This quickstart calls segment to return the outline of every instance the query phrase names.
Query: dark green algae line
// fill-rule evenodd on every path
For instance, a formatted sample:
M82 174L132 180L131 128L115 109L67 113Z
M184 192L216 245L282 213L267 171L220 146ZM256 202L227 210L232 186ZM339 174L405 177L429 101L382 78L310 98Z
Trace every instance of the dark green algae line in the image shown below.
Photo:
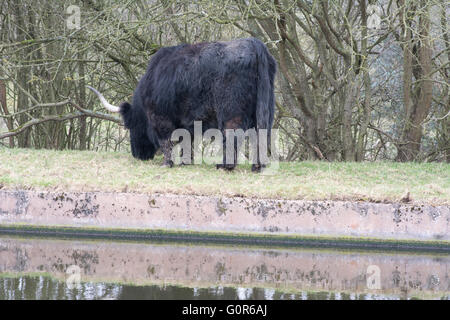
M22 224L0 225L0 235L15 235L20 236L71 239L119 240L144 242L167 242L201 244L215 244L240 245L262 247L282 247L327 248L363 250L390 251L437 252L450 254L450 242L446 241L432 240L428 241L414 240L380 239L357 237L336 237L269 234L249 233L182 231L154 229L133 229L81 227L47 226L37 226Z

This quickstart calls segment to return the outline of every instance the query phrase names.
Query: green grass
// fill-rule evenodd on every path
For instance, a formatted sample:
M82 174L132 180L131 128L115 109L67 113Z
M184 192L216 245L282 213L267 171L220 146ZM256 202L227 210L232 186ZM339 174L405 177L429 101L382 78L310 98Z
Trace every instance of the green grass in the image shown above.
M181 194L239 196L262 198L301 199L314 200L347 200L385 202L398 202L408 191L413 203L441 204L450 205L450 164L442 163L407 163L375 162L355 163L301 162L281 163L276 174L267 176L252 173L249 165L241 165L231 173L216 169L211 165L178 166L173 168L161 168L162 160L159 156L155 160L144 162L133 159L131 154L119 152L61 151L0 148L0 188L66 191L109 191L151 193L155 192Z

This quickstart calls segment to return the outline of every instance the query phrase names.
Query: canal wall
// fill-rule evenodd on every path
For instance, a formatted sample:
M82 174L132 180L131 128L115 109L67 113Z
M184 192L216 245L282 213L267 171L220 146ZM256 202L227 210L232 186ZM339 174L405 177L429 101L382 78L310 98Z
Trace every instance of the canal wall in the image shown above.
M343 238L367 238L400 241L436 241L450 248L450 207L412 204L338 201L317 201L258 199L165 194L110 193L100 192L46 192L18 190L0 190L0 225L4 227L35 226L109 229L148 230L164 230L176 232L210 232L244 234L249 236L256 235L277 235Z

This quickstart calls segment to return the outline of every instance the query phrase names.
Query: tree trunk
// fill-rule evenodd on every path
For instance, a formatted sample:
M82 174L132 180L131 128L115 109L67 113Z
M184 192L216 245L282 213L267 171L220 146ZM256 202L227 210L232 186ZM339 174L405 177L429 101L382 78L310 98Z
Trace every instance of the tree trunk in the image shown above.
M423 131L422 124L428 115L431 107L433 82L431 78L432 64L432 51L430 35L430 26L429 7L424 0L422 0L419 15L419 28L416 42L410 50L411 41L408 41L411 33L407 31L408 36L404 49L405 58L404 73L404 79L405 119L405 123L402 135L402 141L398 148L397 161L412 161L416 160L420 150ZM411 84L411 75L415 77L415 83ZM416 61L416 65L408 65L412 61Z
M79 103L82 108L86 108L86 90L85 75L85 71L84 62L80 61L84 58L84 54L80 52L79 55L80 62L79 63L80 86L79 88L80 92L80 99ZM82 117L78 120L80 121L79 136L79 150L86 150L86 134L87 130L86 123L87 120L86 117Z
M365 151L367 132L368 127L370 119L370 104L372 96L371 81L369 71L368 61L367 38L367 13L366 0L360 0L360 6L362 30L361 51L362 58L361 69L363 73L364 93L364 100L361 115L359 135L358 136L356 150L356 161L364 161L365 157Z
M9 111L7 106L6 85L4 81L5 80L0 80L0 108L2 111L4 115L8 115ZM6 124L8 131L12 131L13 129L13 123L12 118L7 118L6 123ZM13 137L9 137L9 147L13 148L14 146L14 139Z

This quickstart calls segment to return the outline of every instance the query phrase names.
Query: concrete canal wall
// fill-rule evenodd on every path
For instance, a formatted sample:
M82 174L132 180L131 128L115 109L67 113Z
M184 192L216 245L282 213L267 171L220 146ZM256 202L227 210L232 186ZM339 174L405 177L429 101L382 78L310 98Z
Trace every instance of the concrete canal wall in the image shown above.
M0 190L0 225L4 227L25 225L32 226L59 226L79 228L163 230L189 232L210 232L273 235L283 235L346 238L350 237L405 241L411 240L439 242L450 249L450 234L449 230L450 206L440 206L337 201L264 200L258 199L194 196L165 194L148 194L91 192L83 193L26 191L22 190Z

